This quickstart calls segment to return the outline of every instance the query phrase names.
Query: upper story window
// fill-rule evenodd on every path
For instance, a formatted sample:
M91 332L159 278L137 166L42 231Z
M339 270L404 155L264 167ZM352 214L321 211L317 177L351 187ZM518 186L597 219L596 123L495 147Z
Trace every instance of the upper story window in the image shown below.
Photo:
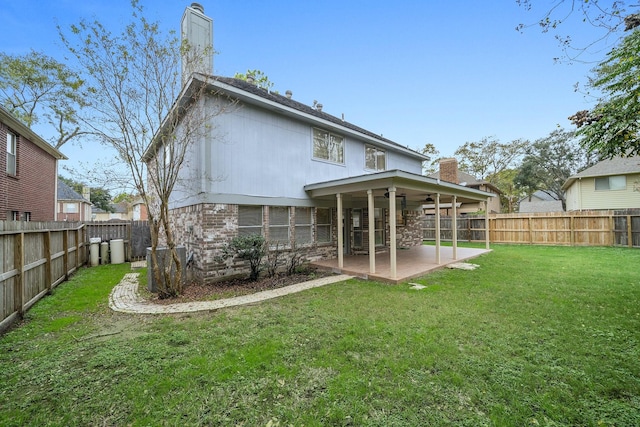
M597 178L595 178L595 190L626 190L626 176L612 176Z
M344 138L324 130L313 128L313 158L340 164L344 164Z
M365 146L365 168L370 170L381 171L386 170L386 152L378 148L371 146Z
M6 173L10 175L16 175L17 169L17 164L16 160L17 152L17 139L16 135L10 132L7 132L7 158Z

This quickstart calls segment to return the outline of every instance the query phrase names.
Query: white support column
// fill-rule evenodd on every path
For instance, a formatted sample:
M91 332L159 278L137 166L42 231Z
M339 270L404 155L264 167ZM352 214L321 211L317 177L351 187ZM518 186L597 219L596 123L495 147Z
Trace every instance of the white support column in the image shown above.
M452 238L453 258L455 260L457 260L457 198L456 195L452 196Z
M441 218L440 217L440 194L436 192L435 203L435 223L436 231L435 229L436 255L436 264L441 264L441 243L440 236L441 232L440 225Z
M369 252L370 274L374 274L376 266L375 263L375 211L373 191L370 188L367 192L368 198L368 218Z
M337 228L338 250L338 268L343 269L343 255L344 251L343 232L343 215L342 196L339 192L337 195L336 193L337 201Z
M397 238L396 233L396 187L392 187L388 189L389 193L389 214L390 236L390 275L392 279L397 279L397 267L396 248L397 244L396 242Z
M490 200L488 197L486 202L485 209L485 232L486 250L490 249L490 245L489 226L489 204Z

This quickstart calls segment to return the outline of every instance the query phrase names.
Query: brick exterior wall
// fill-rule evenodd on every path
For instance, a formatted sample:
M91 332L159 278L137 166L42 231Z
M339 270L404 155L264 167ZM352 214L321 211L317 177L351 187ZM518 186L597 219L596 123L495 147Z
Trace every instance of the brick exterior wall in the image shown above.
M406 215L406 224L402 227L397 228L397 248L408 248L421 245L423 244L423 238L422 223L420 219L421 212L414 210L405 211Z
M238 235L238 205L218 204L200 204L171 210L177 244L186 246L188 258L193 253L193 261L187 273L189 279L206 284L242 275L248 275L249 271L248 263L241 260L228 260L222 263L216 259L225 243ZM326 244L317 244L307 245L297 248L298 252L303 254L308 261L337 257L336 246L335 215L334 211L332 236L333 242ZM286 264L294 252L290 246L281 250L282 265ZM263 223L268 225L268 209L263 209ZM291 217L291 223L295 225L295 211Z
M248 262L240 260L228 260L222 263L216 259L225 243L238 235L238 205L218 204L200 204L171 210L177 244L186 246L187 257L193 254L193 261L187 272L187 279L207 284L239 276L246 276L249 272ZM292 251L291 245L281 249L279 265L284 267L295 252L302 253L305 259L310 262L322 259L337 258L337 221L336 210L332 209L331 243L315 243L301 246ZM419 219L420 211L406 211L406 225L397 227L397 247L402 248L422 245L422 226ZM263 224L270 224L268 207L263 210ZM292 231L295 224L295 209L291 208L290 225ZM386 247L389 243L389 223L387 217L386 226ZM368 248L368 232L363 232L364 248ZM263 234L268 235L268 225L263 227ZM366 209L363 208L365 225L367 220ZM313 224L317 223L313 209ZM316 241L314 228L312 241Z
M8 175L6 171L7 159L6 142L8 128L3 122L0 126L0 140L2 144L0 152L0 220L10 220L12 211L19 211L22 219L26 212L30 212L30 221L51 221L55 219L56 169L56 159L39 147L13 130L10 131L17 135L16 176Z

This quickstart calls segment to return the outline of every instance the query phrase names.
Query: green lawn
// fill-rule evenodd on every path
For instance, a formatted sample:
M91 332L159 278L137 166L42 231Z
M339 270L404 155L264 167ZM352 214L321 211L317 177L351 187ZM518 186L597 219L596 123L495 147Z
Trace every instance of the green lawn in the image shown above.
M493 252L471 261L481 265L476 271L444 270L414 281L428 286L422 291L411 290L407 284L392 286L356 279L257 304L206 313L170 316L137 316L110 312L106 302L110 290L128 270L128 265L99 267L83 270L30 310L23 325L0 337L0 425L142 425L306 426L325 425L412 426L416 425L589 426L640 426L640 251L614 248L495 246Z

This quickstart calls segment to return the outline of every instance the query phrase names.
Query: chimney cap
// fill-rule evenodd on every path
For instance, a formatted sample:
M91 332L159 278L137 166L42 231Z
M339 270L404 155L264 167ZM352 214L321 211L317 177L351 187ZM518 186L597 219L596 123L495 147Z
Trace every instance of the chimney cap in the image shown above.
M200 3L194 2L193 2L190 7L195 10L203 14L204 14L204 8Z
M285 94L287 98L291 99L292 97L292 91L290 90L286 90Z

